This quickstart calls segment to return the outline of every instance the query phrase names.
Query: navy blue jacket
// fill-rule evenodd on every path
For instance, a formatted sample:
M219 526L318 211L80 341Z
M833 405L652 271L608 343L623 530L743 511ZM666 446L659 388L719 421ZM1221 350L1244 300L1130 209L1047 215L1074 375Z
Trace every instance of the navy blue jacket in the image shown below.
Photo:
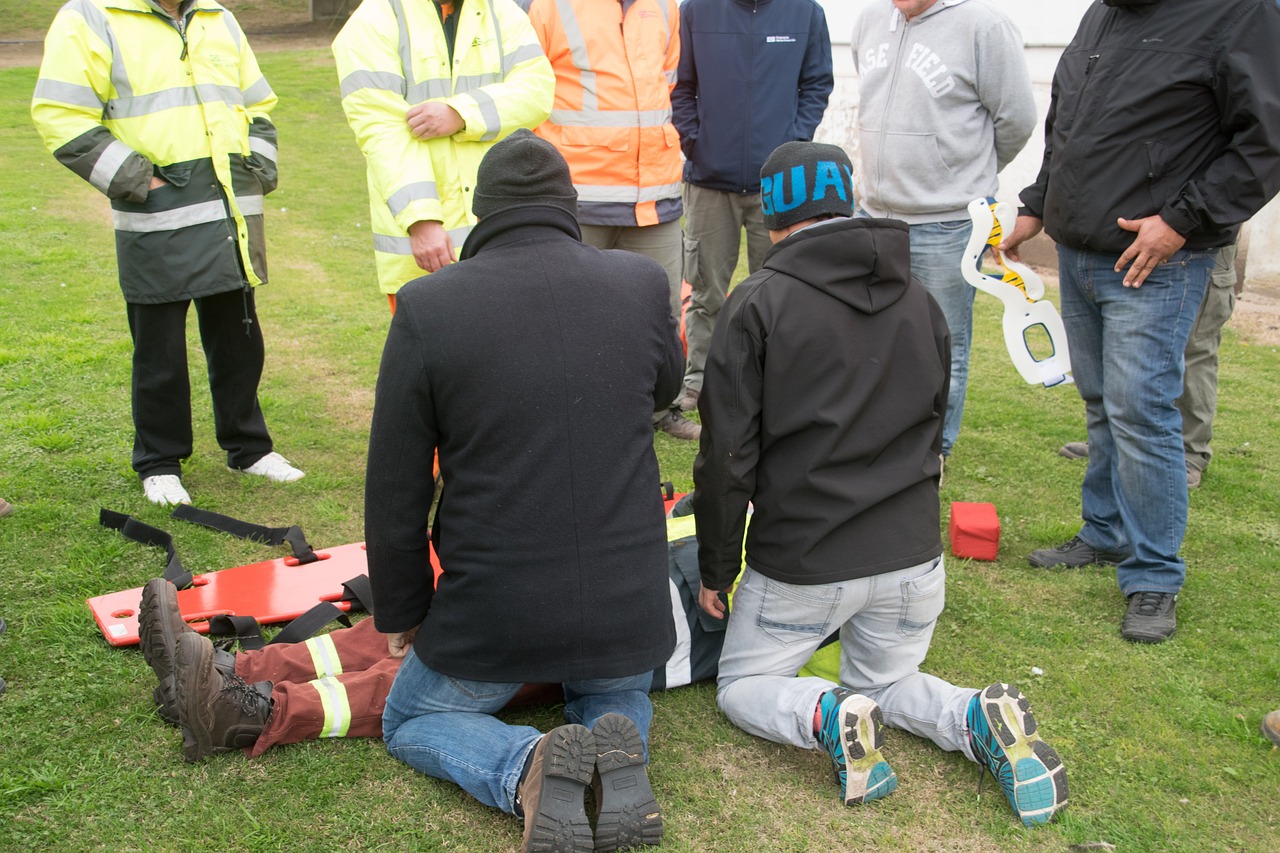
M681 6L681 51L677 82L671 96L673 119L685 154L684 181L708 188L745 193L756 193L760 188L759 170L768 156L780 143L811 139L824 114L833 85L831 43L823 8L814 0L686 0Z

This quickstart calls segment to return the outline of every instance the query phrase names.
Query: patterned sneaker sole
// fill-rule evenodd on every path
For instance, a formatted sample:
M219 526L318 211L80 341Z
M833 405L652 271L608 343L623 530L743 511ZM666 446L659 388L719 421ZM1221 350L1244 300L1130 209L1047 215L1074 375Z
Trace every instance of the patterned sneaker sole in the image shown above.
M882 755L884 725L881 711L874 701L866 697L856 694L843 701L840 711L842 716L841 741L846 759L846 768L844 784L844 799L847 806L873 801L887 796L896 790L898 782L896 775Z
M552 732L546 746L541 793L538 809L526 849L532 853L588 853L593 850L592 832L584 808L585 787L590 783L596 762L595 740L590 730L580 726L562 726Z
M1036 722L1027 701L1016 688L1008 685L994 685L984 690L979 699L985 731L981 731L970 722L974 745L979 749L981 759L996 777L1009 801L1025 825L1032 826L1046 823L1067 804L1068 796L1065 768L1058 754L1038 735Z
M596 740L596 768L600 776L602 800L597 806L598 813L595 834L595 851L612 851L643 846L660 846L664 834L660 810L647 777L642 740L634 723L623 715L609 714L600 719L592 730Z

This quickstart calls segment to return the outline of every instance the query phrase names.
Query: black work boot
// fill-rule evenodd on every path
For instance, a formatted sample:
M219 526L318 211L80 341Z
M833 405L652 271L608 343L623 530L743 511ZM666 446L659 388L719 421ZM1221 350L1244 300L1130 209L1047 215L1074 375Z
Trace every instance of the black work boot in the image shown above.
M1030 565L1042 568L1051 568L1055 567L1074 568L1092 564L1105 565L1116 565L1127 559L1129 553L1108 551L1097 549L1082 540L1078 535L1067 542L1054 548L1033 551L1028 558Z
M520 853L590 853L593 849L592 831L585 812L585 786L590 782L596 759L595 740L591 731L580 725L571 724L558 727L541 738L530 755L522 779L517 788L517 807L523 810L525 826Z
M1129 596L1127 610L1121 625L1122 637L1128 641L1152 644L1164 642L1174 635L1176 628L1176 594L1146 591L1140 591Z
M251 686L238 676L225 674L214 666L214 649L211 642L200 634L192 632L178 636L174 654L174 680L178 713L184 741L184 758L191 763L208 755L251 747L270 719L273 708L270 682L260 682Z
M599 718L592 730L596 745L596 767L599 785L593 782L596 799L597 822L595 833L595 851L613 851L641 846L660 846L663 833L661 814L647 777L642 739L634 722L623 714L611 713Z
M178 637L185 633L194 633L181 614L177 601L177 589L170 581L157 577L147 582L143 589L139 613L139 626L140 644L144 659L156 675L158 683L153 694L161 716L169 725L180 725L174 686L174 651ZM215 649L213 665L226 674L234 674L234 654Z

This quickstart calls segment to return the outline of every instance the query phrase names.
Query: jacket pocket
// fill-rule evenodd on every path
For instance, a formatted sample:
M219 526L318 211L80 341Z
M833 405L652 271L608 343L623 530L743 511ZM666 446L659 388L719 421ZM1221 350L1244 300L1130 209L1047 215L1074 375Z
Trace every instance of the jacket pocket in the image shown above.
M631 138L635 130L631 128L584 127L584 126L562 125L557 128L560 142L569 147L594 147L605 148L611 151L622 152L629 150Z
M860 149L863 164L862 177L868 198L873 207L906 213L922 213L936 208L938 196L947 192L947 185L955 176L954 169L943 159L935 133L880 132L860 127L861 144ZM909 164L905 169L890 164Z

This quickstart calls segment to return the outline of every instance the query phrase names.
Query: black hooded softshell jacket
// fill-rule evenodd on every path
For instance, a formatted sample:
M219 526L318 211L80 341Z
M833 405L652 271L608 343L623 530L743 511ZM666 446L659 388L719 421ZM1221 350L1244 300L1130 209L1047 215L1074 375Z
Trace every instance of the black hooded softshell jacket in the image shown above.
M747 501L755 507L745 546L748 565L768 577L791 584L823 584L882 574L925 562L941 554L938 490L942 420L949 385L950 343L946 322L934 299L910 276L908 228L904 222L876 219L836 219L795 232L771 248L761 269L732 291L713 334L699 406L704 430L695 469L695 506L702 582L708 589L727 589L740 572Z
M483 217L464 245L462 261L402 287L381 363L370 440L365 509L368 562L378 630L397 633L421 625L413 649L422 661L441 674L482 681L551 682L631 676L662 666L675 647L667 568L668 548L650 416L673 400L682 382L683 358L662 267L632 252L601 252L578 241L578 224L569 213L556 207L521 206ZM443 487L432 534L444 573L433 594L427 546L427 522L433 494L432 454L438 447Z
M1043 218L1045 230L1056 242L1087 251L1121 253L1133 242L1134 234L1118 227L1117 218L1135 219L1157 214L1186 240L1185 249L1200 250L1229 245L1240 225L1263 207L1280 188L1280 11L1275 0L1109 0L1091 5L1056 68L1045 130L1045 155L1037 181L1021 193L1022 213Z

